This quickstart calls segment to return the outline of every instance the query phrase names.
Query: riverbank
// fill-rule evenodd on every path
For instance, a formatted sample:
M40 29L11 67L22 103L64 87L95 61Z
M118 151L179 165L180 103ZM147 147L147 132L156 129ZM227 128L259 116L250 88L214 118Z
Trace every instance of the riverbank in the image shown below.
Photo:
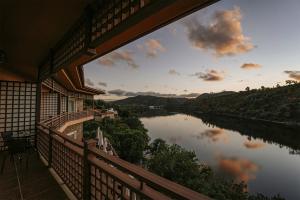
M208 113L197 111L195 111L191 113L193 113L200 116L202 115L210 116L227 117L243 120L253 121L254 122L258 122L267 123L271 125L275 125L288 128L296 129L300 130L300 123L296 122L285 122L281 121L269 120L252 117L246 117L237 115L221 113L212 113L206 112Z

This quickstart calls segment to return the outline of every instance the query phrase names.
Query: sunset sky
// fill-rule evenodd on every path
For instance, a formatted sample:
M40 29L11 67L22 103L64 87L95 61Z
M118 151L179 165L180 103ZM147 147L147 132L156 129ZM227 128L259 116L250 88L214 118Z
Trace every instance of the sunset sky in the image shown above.
M227 0L219 2L160 29L129 44L84 66L86 85L106 90L107 95L100 95L100 99L113 100L143 94L147 94L159 96L178 96L193 97L205 92L219 92L225 90L231 90L235 91L244 90L247 86L251 88L268 87L274 86L278 83L283 85L286 79L300 80L300 2L296 0Z

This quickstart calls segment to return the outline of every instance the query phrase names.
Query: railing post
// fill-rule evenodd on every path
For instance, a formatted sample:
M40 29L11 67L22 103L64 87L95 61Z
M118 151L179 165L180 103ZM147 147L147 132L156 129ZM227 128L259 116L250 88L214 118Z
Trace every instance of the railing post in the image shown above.
M91 198L90 193L91 189L90 185L91 186L90 182L91 174L90 165L88 159L89 150L88 149L88 143L85 139L84 141L84 145L83 158L83 191L83 199L86 200L90 200Z
M52 138L53 133L52 129L49 129L49 141L48 156L48 167L50 168L52 164L52 151L53 137Z

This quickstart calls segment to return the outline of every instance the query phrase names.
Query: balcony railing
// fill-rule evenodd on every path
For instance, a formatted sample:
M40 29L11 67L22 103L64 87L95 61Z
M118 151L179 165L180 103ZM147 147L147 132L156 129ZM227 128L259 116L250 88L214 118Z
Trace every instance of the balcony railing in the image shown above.
M64 113L60 115L50 118L40 123L46 127L50 127L56 129L64 125L66 122L79 119L86 117L89 117L94 115L94 111L92 110L87 110L83 111L77 112Z
M128 200L135 199L139 200L144 199L157 199L161 200L168 199L181 199L204 200L209 198L189 189L152 173L138 166L132 164L114 156L109 155L98 149L89 141L79 142L57 131L58 128L69 120L72 120L92 114L92 110L84 112L67 114L42 122L37 127L37 148L42 157L48 162L48 166L54 169L70 190L78 199L90 199L97 200L104 199L113 200L124 199Z

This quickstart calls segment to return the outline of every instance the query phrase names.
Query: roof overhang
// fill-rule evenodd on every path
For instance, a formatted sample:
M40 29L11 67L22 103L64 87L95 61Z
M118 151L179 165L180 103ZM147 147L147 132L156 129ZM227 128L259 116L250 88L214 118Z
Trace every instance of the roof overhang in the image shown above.
M87 17L89 12L85 12L91 7L99 13L103 13L104 8L116 1L104 0L29 0L25 1L13 0L1 0L0 5L0 49L5 52L7 62L0 65L0 79L36 81L46 79L53 75L61 82L69 85L68 87L93 93L104 93L97 90L89 88L84 85L84 79L81 71L81 66L122 46L175 20L186 15L209 5L218 0L191 0L187 1L179 0L145 0L145 2L152 2L127 18L119 24L108 31L102 36L91 42L84 41L88 44L78 55L73 56L73 52L69 49L64 49L64 47L69 47L69 41L77 41L72 37L77 33L70 27L74 27L82 16ZM54 68L52 51L56 55L68 59L65 61ZM86 33L89 31L84 31L85 38L89 38L93 37L95 33ZM84 27L92 22L85 19ZM64 44L61 50L59 44ZM65 51L72 53L65 54ZM62 39L67 37L67 41ZM95 6L101 4L100 7Z
M85 86L84 82L82 82L83 77L83 73L80 73L80 71L82 71L77 69L82 67L81 66L77 66L71 72L73 73L70 73L64 69L61 70L54 75L53 76L54 79L59 83L65 87L69 90L72 91L86 94L93 95L105 94L106 93L102 90L92 88Z

